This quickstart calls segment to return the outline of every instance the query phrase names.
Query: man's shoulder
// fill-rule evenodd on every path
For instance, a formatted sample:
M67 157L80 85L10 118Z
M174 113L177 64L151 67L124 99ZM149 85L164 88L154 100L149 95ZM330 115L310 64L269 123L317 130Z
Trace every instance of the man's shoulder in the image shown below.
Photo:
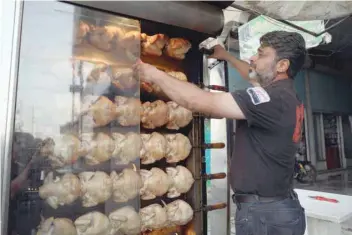
M269 95L277 100L279 100L286 103L291 103L295 105L302 103L295 90L293 86L286 84L289 82L281 82L283 83L278 83L272 86L270 86L265 89L266 91Z

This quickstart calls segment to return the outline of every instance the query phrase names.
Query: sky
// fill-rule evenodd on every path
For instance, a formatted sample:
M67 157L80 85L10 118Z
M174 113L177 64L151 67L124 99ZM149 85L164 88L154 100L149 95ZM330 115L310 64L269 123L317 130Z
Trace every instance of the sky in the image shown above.
M51 2L26 2L24 10L19 69L18 80L17 103L21 109L19 115L23 125L23 131L28 132L32 132L37 137L42 138L48 135L54 135L59 134L60 126L71 119L72 95L69 91L69 87L72 82L72 73L70 59L71 58L73 31L73 19L74 7L64 4L59 4ZM57 5L53 9L52 5Z

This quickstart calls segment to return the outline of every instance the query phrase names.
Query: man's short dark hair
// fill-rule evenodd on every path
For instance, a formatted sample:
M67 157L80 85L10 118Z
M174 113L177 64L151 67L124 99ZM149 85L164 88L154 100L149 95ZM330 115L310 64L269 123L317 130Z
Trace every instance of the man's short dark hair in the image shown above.
M260 43L264 46L269 46L276 50L277 61L284 59L290 60L290 65L288 69L287 74L290 78L294 78L296 75L302 68L304 64L306 55L305 41L301 34L293 32L281 31L274 31L267 33L260 38Z

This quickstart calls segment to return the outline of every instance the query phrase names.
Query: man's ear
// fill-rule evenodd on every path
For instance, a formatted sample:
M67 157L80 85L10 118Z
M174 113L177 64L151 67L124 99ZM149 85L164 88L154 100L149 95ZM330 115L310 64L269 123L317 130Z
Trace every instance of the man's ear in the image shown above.
M277 72L280 73L287 73L288 70L290 65L290 61L287 59L284 59L280 60L277 64Z

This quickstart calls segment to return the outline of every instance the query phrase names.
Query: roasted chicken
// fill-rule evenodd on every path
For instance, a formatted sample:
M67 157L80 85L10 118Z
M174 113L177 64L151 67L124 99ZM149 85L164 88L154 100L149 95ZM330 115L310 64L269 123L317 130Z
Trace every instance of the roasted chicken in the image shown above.
M106 84L106 88L105 86L98 87L101 89L105 89L104 91L108 89L111 83L116 87L120 89L131 89L136 87L138 83L138 78L136 78L132 69L133 68L126 67L122 67L112 66L110 67L102 63L98 64L97 63L90 73L87 78L87 82L93 84Z
M167 218L169 225L185 225L190 221L192 220L194 212L190 205L186 202L182 200L176 200L166 205L165 208L167 214Z
M167 149L167 142L164 136L156 132L151 133L153 134L141 134L141 138L142 142L140 153L141 163L146 165L147 164L151 164L165 157L165 156Z
M75 29L75 45L81 44L84 40L90 30L90 26L86 23L82 21L80 21L77 29Z
M136 87L138 83L139 83L138 78L136 78L132 69L133 68L129 68L125 67L126 68L111 67L112 77L112 84L116 87L120 89L131 89Z
M168 56L178 60L182 60L185 58L185 54L191 49L191 44L189 41L182 38L172 38L168 40L166 45L165 48L165 54L168 55Z
M135 198L138 194L143 185L143 183L140 175L135 171L131 169L127 168L125 168L122 172L118 174L114 171L111 172L110 177L112 181L112 199L116 202L120 203L121 202L127 202L127 201Z
M39 152L41 156L48 159L52 167L56 168L65 166L66 165L73 164L78 158L81 154L80 149L80 141L75 135L66 134L54 139L50 138L45 139L41 145Z
M44 183L39 189L39 196L47 202L52 208L57 209L59 206L68 205L74 202L80 195L81 191L81 187L79 179L74 175L70 173L66 173L66 174L62 176L57 176L54 180L53 172L51 172L44 178Z
M81 183L81 191L82 203L83 207L92 207L97 205L100 203L104 202L109 199L112 193L112 181L110 177L106 173L101 171L95 172L83 172L79 174L79 176Z
M111 134L115 144L115 149L112 155L112 157L117 165L123 164L127 164L134 161L140 156L141 142L141 138L139 134L133 132L129 132L125 134L123 134L115 132Z
M76 226L77 235L110 235L111 229L111 225L109 220L107 216L98 211L94 211L83 215L79 217L74 221L74 225Z
M193 118L192 112L189 110L179 105L176 102L172 101L168 101L167 104L169 109L169 113L168 122L166 126L168 129L177 130L188 125L191 122Z
M86 95L82 100L79 112L80 116L81 115L87 114L90 110L93 104L95 104L100 98L100 96L94 95ZM97 70L92 69L91 75L93 71L92 80L93 82L97 73L98 74Z
M176 133L178 134L165 134L165 138L167 141L167 150L165 158L168 163L176 163L183 160L187 158L190 153L192 146L189 139L181 133Z
M115 116L116 116L115 111L116 108L113 102L108 99L107 97L103 96L98 97L94 96L89 96L90 99L86 99L81 112L83 125L85 130L90 130L94 127L99 127L104 126L108 124L112 121L113 121Z
M57 218L51 217L47 219L43 221L42 221L38 228L37 235L77 235L76 228L75 228L73 223L70 219L64 218Z
M112 138L108 135L104 133L100 132L96 134L92 133L84 133L81 138L83 144L85 145L81 147L84 148L85 156L85 160L88 165L97 165L104 162L109 160L113 153L115 149L115 144Z
M168 167L166 168L166 172L169 177L170 183L170 188L169 186L167 197L170 198L174 198L178 197L182 194L188 192L192 186L194 182L194 179L191 172L186 168L184 166L178 165L180 166L172 167Z
M92 30L91 31L89 39L90 43L97 48L104 51L111 51L114 47L124 35L124 33L122 29L116 26L105 26L101 27L96 27Z
M143 232L147 230L151 230L158 229L165 227L168 223L167 218L167 214L165 208L158 204L152 204L148 206L140 209L140 212L139 212L141 220L141 231Z
M130 48L131 46L140 45L141 37L141 33L139 31L135 30L132 30L125 33L121 40L121 45L126 48Z
M154 84L145 83L141 83L142 89L150 93L154 93L156 95L160 97L167 97L167 96L164 91L162 91L160 87L158 85ZM183 81L187 81L187 78L185 74L181 72L177 71L168 71L167 74L179 80Z
M130 53L135 56L139 56L141 39L141 34L139 31L133 30L132 31L126 32L124 36L120 41L120 45L126 49L126 51Z
M115 112L116 118L118 123L122 126L132 126L139 125L141 120L141 103L139 99L138 98L130 97L116 96L115 99L115 105L116 103Z
M158 168L153 167L150 171L142 169L141 168L140 172L143 184L143 186L140 191L140 195L142 200L150 200L155 198L158 196L162 196L167 193L168 190L170 185L170 181L167 174L165 172Z
M156 34L152 36L149 36L144 33L142 33L141 36L141 40L142 54L147 55L157 56L161 56L162 55L162 51L165 46L166 42L167 42L168 38L166 35L162 34Z
M140 216L133 207L129 206L125 206L121 208L110 213L109 216L110 223L112 228L111 235L119 234L126 235L139 235L141 230L141 221Z
M99 64L96 64L87 77L87 82L90 83L94 84L101 83L109 83L111 82L111 78L108 72L108 68L110 68L105 64L101 63L97 63Z
M143 127L148 129L152 129L163 126L164 125L168 122L169 113L169 109L166 103L160 100L157 100L153 102L147 102L143 103L142 107L141 122Z

